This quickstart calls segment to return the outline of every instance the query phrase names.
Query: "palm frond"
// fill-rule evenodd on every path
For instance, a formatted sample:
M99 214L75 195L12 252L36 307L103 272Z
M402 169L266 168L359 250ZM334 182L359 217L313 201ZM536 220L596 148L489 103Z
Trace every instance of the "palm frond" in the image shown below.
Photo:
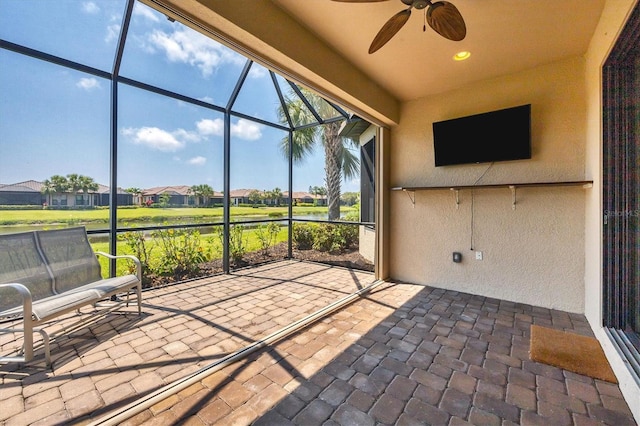
M346 180L352 179L358 177L360 170L360 163L359 156L355 152L351 150L343 144L342 147L341 157L342 163L342 169L343 175Z
M319 131L317 127L307 127L293 132L293 142L292 146L294 162L300 162L311 153L314 149ZM294 126L299 126L305 124L310 118L313 119L313 115L309 111L300 99L287 96L285 99L286 106ZM280 151L285 158L288 158L289 152L289 140L288 136L281 140L280 147ZM278 112L279 118L281 122L286 123L286 115L282 107L278 107Z

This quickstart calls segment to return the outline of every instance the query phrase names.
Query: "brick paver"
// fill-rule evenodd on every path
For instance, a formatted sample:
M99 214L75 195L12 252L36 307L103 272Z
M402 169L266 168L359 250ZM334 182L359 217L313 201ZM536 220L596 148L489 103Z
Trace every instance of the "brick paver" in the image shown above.
M125 422L130 425L181 424L331 425L418 424L454 425L559 424L588 425L592 424L635 425L618 386L531 361L528 354L531 323L590 335L585 316L417 285L388 283L349 306L322 319L308 328L221 370ZM283 325L277 318L295 319L355 290L355 284L371 281L371 276L341 269L285 261L229 277L219 277L160 289L155 302L148 295L146 312L154 312L141 320L129 315L116 326L104 328L109 336L90 345L78 340L80 360L89 355L93 373L67 353L52 372L28 366L35 379L3 379L10 389L20 385L20 393L0 386L0 392L19 405L26 406L31 401L50 405L59 419L89 419L92 413L74 415L56 405L58 391L74 393L63 386L75 379L84 380L82 396L93 408L97 400L106 400L106 391L130 385L124 398L132 398L130 388L150 389L162 372L175 376L172 366L201 366L249 343L254 338ZM36 412L22 408L1 424L43 421ZM107 351L122 358L135 353L146 360L141 365L123 364L95 355ZM199 338L191 342L168 338L167 327L179 334L191 329ZM193 306L188 312L181 312L178 299ZM95 418L105 411L104 407L93 412ZM127 333L136 333L136 339L126 339ZM53 386L47 383L50 377L58 381ZM198 294L199 306L191 299ZM260 324L271 323L266 330ZM56 344L65 349L64 341ZM73 399L63 403L73 405Z
M278 391L284 396L252 416L243 411L243 424L312 425L436 424L451 425L477 424L486 425L525 424L555 425L566 424L635 424L617 386L530 361L528 354L530 324L540 324L589 334L589 328L583 316L449 291L404 284L384 284L372 294L313 326L259 354L253 355L252 360L214 374L232 383L238 382L244 386L261 376L264 383L262 388L243 405L253 407L252 398L264 398L267 383L274 385L284 382L283 371L293 378ZM213 418L200 409L189 417L205 424L234 424L232 415ZM251 379L241 378L242 370L249 367L254 375ZM129 424L147 424L149 416L145 421L133 421ZM214 394L210 404L222 398ZM331 344L326 344L327 336L331 336ZM296 359L286 367L288 359Z
M71 421L84 422L170 383L286 325L311 313L373 281L373 274L297 261L285 261L203 279L145 291L143 295L143 316L135 315L135 308L124 308L119 312L96 318L88 327L60 337L52 342L53 370L45 367L43 353L36 352L36 359L27 365L9 364L0 366L0 425L56 424ZM292 379L288 372L281 370L281 364L274 364L268 374L242 388L236 387L221 393L222 401L206 411L208 417L225 417L244 406L249 397L269 387L272 379L283 386ZM177 411L158 410L165 405L158 404L155 414L138 416L157 423L176 416ZM0 336L0 353L9 354L17 345L11 336L4 334ZM266 394L257 405L260 409L277 403L276 397L287 392ZM69 314L66 318L49 326L48 331L57 330L76 319L75 314ZM256 418L256 411L244 410L234 418ZM300 346L314 352L325 345L306 342Z

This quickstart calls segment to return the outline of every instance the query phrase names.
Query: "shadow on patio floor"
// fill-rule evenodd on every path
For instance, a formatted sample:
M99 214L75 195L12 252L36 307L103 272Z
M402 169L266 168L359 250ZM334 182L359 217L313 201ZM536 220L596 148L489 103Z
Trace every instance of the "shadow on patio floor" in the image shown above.
M591 424L636 425L618 386L531 361L528 354L530 324L536 324L591 335L585 316L449 291L406 284L387 284L366 297L267 349L212 375L130 419L126 424L233 424L286 425L463 424L503 425L508 424Z

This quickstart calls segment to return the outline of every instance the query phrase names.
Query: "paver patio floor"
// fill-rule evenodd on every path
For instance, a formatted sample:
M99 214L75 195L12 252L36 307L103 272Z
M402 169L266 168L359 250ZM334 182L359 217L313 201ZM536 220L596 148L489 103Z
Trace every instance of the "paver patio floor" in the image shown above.
M492 425L525 424L558 425L635 424L617 386L529 360L529 325L535 324L592 335L587 321L580 315L411 284L385 283L354 303L322 319L307 328L210 375L128 419L125 424L237 424L276 425L473 424ZM92 421L204 366L374 281L371 274L303 262L287 261L145 292L144 316L111 314L86 329L60 339L53 344L54 371L45 369L42 355L28 367L0 366L0 418L5 425L80 423ZM11 344L2 339L3 351Z
M60 337L51 344L53 370L46 367L42 350L36 352L36 359L26 366L15 364L0 365L0 422L4 425L53 424L84 421L114 409L185 376L214 361L372 282L373 274L304 262L286 261L237 271L230 275L220 275L143 292L143 316L138 316L133 306L96 319L90 326ZM0 335L0 352L8 355L18 346L13 335ZM45 328L49 333L77 320L77 315L69 314L64 320Z

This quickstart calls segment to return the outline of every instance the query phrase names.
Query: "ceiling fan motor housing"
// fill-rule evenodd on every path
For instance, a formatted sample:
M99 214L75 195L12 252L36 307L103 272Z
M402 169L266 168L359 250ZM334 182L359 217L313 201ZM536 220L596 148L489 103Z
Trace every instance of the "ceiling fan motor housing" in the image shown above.
M428 0L400 0L406 5L419 10L426 8L431 2Z
M420 10L426 8L429 4L430 2L426 0L414 0L413 3L412 2L414 8Z

